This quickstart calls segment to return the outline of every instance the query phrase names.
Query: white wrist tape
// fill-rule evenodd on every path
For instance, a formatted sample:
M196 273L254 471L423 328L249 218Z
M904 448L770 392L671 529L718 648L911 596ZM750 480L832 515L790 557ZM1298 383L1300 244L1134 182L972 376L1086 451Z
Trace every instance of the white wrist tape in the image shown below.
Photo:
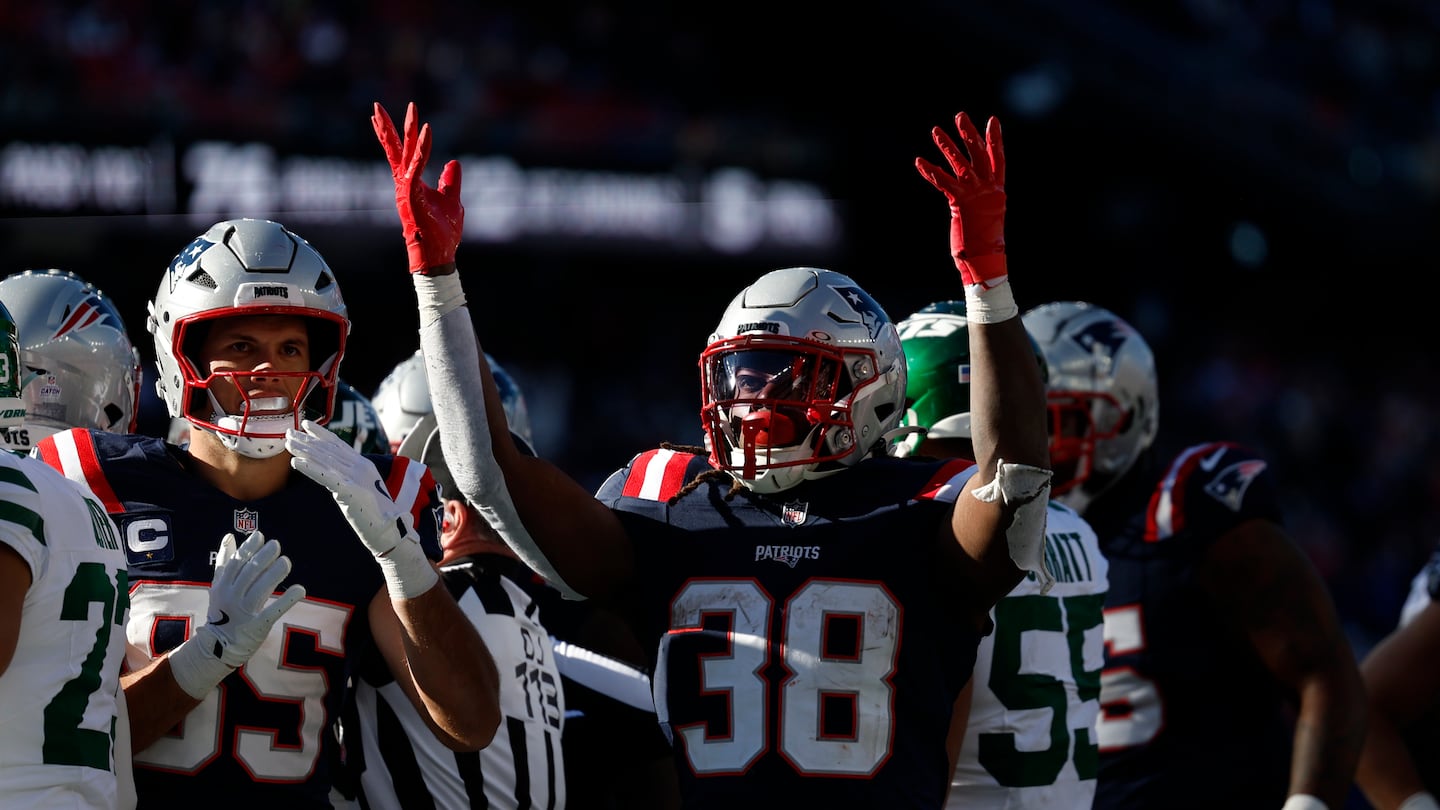
M965 289L966 307L966 320L973 323L997 323L1017 316L1019 311L1006 275L997 280L992 280L990 288L980 284L967 285Z
M427 276L419 273L411 274L416 293L421 327L437 322L446 314L466 305L466 300L459 274L456 272L441 276Z
M1006 507L1013 507L1013 520L1005 532L1011 558L1018 568L1035 573L1043 594L1048 592L1055 580L1048 566L1046 548L1047 512L1052 471L1024 464L1010 464L999 460L993 481L973 491L973 495L982 502L993 503L999 498Z
M1322 801L1312 795L1306 794L1293 794L1288 797L1281 810L1328 810L1327 805Z
M392 600L415 598L430 590L439 580L438 574L428 557L424 554L417 537L412 534L391 550L376 558L384 576L388 594Z
M1412 795L1399 805L1398 810L1440 810L1440 805L1432 794L1425 791L1423 791Z
M209 625L200 625L190 638L169 653L168 657L172 674L176 682L187 694L196 699L204 699L226 677L236 669L223 661L214 651L223 649L218 637Z

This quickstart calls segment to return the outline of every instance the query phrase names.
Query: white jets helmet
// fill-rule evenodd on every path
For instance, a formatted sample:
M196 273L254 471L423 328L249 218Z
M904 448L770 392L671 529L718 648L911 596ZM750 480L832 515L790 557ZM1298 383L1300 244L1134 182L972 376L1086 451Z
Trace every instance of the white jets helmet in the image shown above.
M305 417L323 425L330 420L338 373L350 327L346 307L331 268L309 243L277 222L255 219L237 219L218 222L176 255L149 306L147 328L154 338L158 370L157 391L172 417L185 417L195 429L215 433L230 449L253 458L271 457L283 451L284 432ZM265 376L300 376L306 379L293 403L258 403L246 400L239 414L223 412L209 387L224 380L254 376L248 373L228 372L210 375L195 356L209 326L215 319L242 315L289 315L307 318L313 368L307 372L281 375L266 371ZM276 415L277 404L288 411ZM251 414L264 409L272 414Z
M377 386L372 401L384 432L388 436L392 454L420 456L403 452L401 448L424 418L434 413L422 351L417 350L414 354L398 363ZM534 445L526 401L520 387L505 369L486 352L485 356L497 387L509 428L524 452L535 455ZM428 438L428 431L423 429L418 441Z
M808 479L822 478L854 464L874 452L886 452L889 435L903 415L907 368L896 326L880 305L851 278L833 271L809 267L794 267L771 271L740 292L728 306L700 358L702 389L702 425L712 465L735 476L745 486L758 493L782 492Z
M37 269L15 273L0 281L0 294L17 327L22 395L28 411L24 430L3 433L6 448L24 454L37 440L72 427L123 433L132 433L137 429L141 360L115 303L100 290L72 272L58 269Z
M1153 352L1137 330L1114 313L1084 301L1051 302L1028 310L1021 319L1044 353L1049 370L1047 396L1050 415L1050 463L1055 472L1052 497L1080 511L1128 471L1157 437L1159 404L1158 381Z

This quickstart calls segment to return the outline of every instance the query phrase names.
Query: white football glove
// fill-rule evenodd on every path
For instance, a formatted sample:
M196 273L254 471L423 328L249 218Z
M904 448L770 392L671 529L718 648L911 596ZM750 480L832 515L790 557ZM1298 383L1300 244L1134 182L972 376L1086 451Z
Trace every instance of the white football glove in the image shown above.
M291 561L281 554L279 541L268 541L257 531L251 533L237 550L234 534L228 534L222 539L210 588L206 623L199 626L187 640L169 654L174 679L188 695L201 700L228 675L248 661L268 635L279 618L306 595L303 585L293 584L271 601L271 595L291 570Z
M291 466L329 490L349 523L379 562L392 600L414 598L426 592L438 582L438 575L420 545L419 537L410 521L409 513L390 497L375 465L352 446L311 420L303 420L302 430L288 429L284 445L292 455Z

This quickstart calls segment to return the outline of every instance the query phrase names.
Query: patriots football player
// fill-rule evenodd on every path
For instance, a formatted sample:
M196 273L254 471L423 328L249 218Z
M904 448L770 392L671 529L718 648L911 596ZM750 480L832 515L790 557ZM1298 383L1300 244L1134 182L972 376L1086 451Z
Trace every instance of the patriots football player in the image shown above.
M28 413L21 428L0 428L0 443L14 452L28 453L40 439L65 428L82 427L119 433L134 432L138 425L141 374L140 355L112 298L72 271L50 268L25 270L0 279L0 297L9 309L18 331L20 365L16 367Z
M1087 302L1063 301L1036 306L1022 317L1046 358L1056 499L1080 511L1094 528L1110 565L1104 620L1105 660L1097 728L1100 758L1095 808L1209 807L1311 810L1344 806L1364 731L1364 697L1355 657L1340 627L1331 596L1311 561L1285 531L1273 474L1267 462L1251 450L1226 440L1197 444L1167 458L1157 451L1159 389L1153 351L1136 329L1108 310Z
M334 273L313 246L275 221L239 218L215 223L174 257L149 306L148 329L155 341L158 392L172 415L191 422L190 442L182 448L156 438L77 428L56 433L37 444L36 455L93 491L118 526L128 560L130 603L128 670L122 677L133 739L136 790L142 806L185 806L201 797L213 806L329 807L335 741L330 721L339 715L347 671L379 656L438 737L455 750L475 750L489 743L498 722L497 675L487 650L435 573L438 499L434 480L421 464L389 456L364 456L321 425L331 417L338 370L351 324ZM275 560L281 540L288 557L282 594L272 595L283 579L256 576ZM237 572L239 599L216 604L221 570ZM233 535L250 537L238 548L215 541Z
M446 460L458 489L529 565L574 598L628 599L638 612L637 634L653 651L656 714L670 736L684 807L815 807L934 808L942 805L950 777L945 745L952 706L971 671L990 607L1031 569L1048 581L1043 547L1048 484L1043 385L1011 291L1004 252L1005 162L998 121L991 118L983 137L964 112L955 119L964 148L938 127L931 134L950 168L917 157L916 168L950 203L950 245L970 310L975 461L894 459L888 451L904 407L906 368L895 323L854 278L803 265L767 272L733 298L700 353L703 447L663 446L636 454L592 495L557 468L516 448L474 330L454 260L463 229L459 162L447 162L434 189L422 180L433 138L410 104L402 135L378 103L371 120L390 164L420 312L421 344Z

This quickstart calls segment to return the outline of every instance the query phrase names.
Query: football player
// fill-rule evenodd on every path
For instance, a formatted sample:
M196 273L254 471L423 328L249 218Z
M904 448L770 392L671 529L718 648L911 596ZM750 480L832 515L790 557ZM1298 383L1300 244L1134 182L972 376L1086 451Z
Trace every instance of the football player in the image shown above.
M40 439L64 429L78 427L121 433L135 432L138 423L141 371L140 356L111 297L73 272L54 268L21 271L0 279L0 295L13 317L18 333L20 365L16 367L27 412L23 427L0 430L0 442L13 452L28 453Z
M180 806L204 799L236 806L330 807L333 720L340 710L347 669L380 654L437 736L455 750L475 750L489 743L498 722L497 676L487 651L434 571L438 504L432 476L408 459L363 456L326 429L350 324L335 274L310 244L275 221L240 219L215 223L173 259L149 305L147 327L156 342L157 388L171 415L191 421L190 443L182 449L156 438L77 429L55 433L37 445L39 457L94 490L119 527L128 558L132 610L126 629L134 657L123 679L133 735L136 788L142 805ZM264 541L239 546L240 557L264 561L265 550L282 540L292 564L285 593L271 598L275 584L247 577L246 602L215 612L207 609L207 586L220 570L212 538L237 534ZM266 601L289 608L282 623L260 624Z
M973 676L958 700L950 734L951 758L956 761L947 807L1000 809L1030 807L1090 809L1094 797L1097 753L1094 726L1099 710L1100 672L1103 661L1102 607L1108 584L1108 566L1092 527L1072 509L1052 500L1047 516L1047 550L1056 582L1047 592L1033 577L1025 578L990 610L995 629L980 642ZM901 425L923 429L902 438L896 455L973 458L970 431L970 352L964 301L946 300L925 306L897 325L907 363L906 413ZM1044 356L1031 340L1043 377L1048 376Z
M1338 810L1346 801L1364 732L1364 695L1356 663L1325 584L1304 552L1286 533L1271 466L1253 451L1226 440L1196 444L1166 458L1156 449L1160 390L1152 350L1136 329L1110 311L1087 302L1065 301L1036 306L1022 317L1048 361L1054 497L1080 512L1095 529L1110 566L1104 620L1105 657L1097 733L1101 760L1094 807L1284 807L1288 810Z
M134 806L123 703L118 686L125 648L124 628L128 607L126 563L118 531L93 495L37 460L15 452L0 452L0 805L30 808L125 808ZM9 437L25 436L26 407L16 324L6 306L0 303L0 422Z
M931 134L950 170L917 158L917 170L950 202L951 248L965 288L972 340L972 424L977 462L896 460L887 453L904 407L905 361L893 320L853 278L813 266L776 269L743 288L726 309L700 355L705 447L663 446L639 453L592 494L545 460L523 454L511 438L497 390L478 344L454 261L463 228L459 162L447 162L434 189L422 181L432 137L410 104L402 136L378 103L372 120L390 165L420 311L421 344L444 452L457 488L529 565L573 598L630 598L640 613L638 635L655 657L654 686L657 714L671 740L684 807L939 807L950 782L945 745L951 710L971 670L991 606L1018 583L1025 568L1042 572L1047 481L1043 385L1008 282L1004 248L1004 158L998 121L991 119L984 139L963 112L957 119L964 149L939 127ZM616 341L648 339L643 334L611 336Z

